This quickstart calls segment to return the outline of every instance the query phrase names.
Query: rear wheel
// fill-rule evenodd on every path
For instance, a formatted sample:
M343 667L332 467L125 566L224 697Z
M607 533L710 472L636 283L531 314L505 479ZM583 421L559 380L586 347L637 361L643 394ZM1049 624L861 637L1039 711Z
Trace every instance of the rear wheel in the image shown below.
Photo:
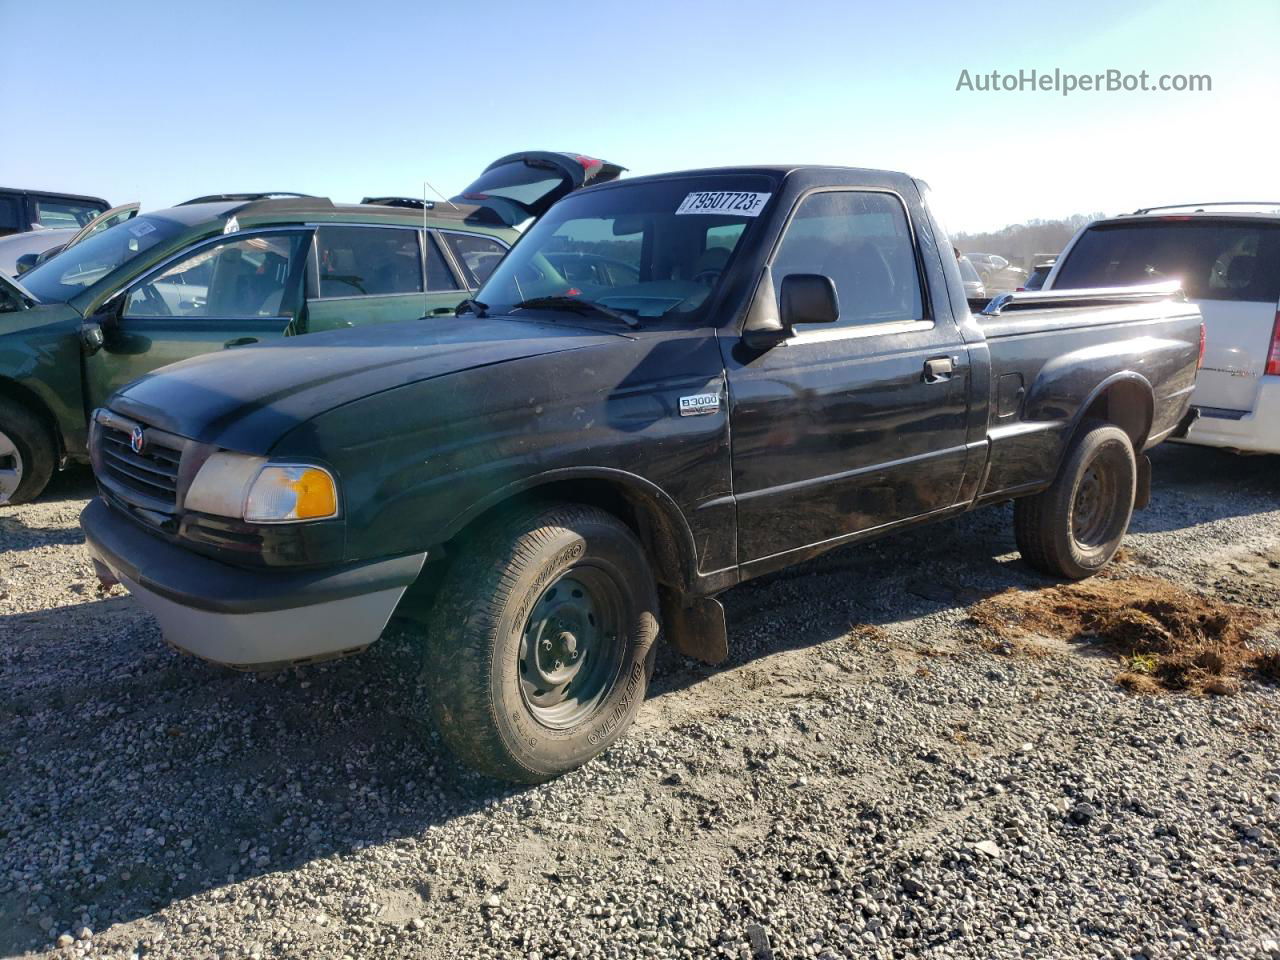
M1015 535L1020 552L1029 564L1047 574L1081 580L1099 571L1117 552L1131 519L1137 483L1137 464L1130 437L1121 429L1105 422L1089 421L1073 441L1057 479L1042 493L1015 501Z
M423 671L432 688L432 716L445 742L470 766L503 779L535 783L560 775L597 755L627 729L642 703L651 671L658 628L656 587L643 550L633 533L612 515L590 506L553 505L532 508L487 525L455 561L437 600L427 638Z
M28 502L38 496L48 484L56 464L56 449L53 439L40 419L21 406L6 398L0 398L0 504L20 504Z

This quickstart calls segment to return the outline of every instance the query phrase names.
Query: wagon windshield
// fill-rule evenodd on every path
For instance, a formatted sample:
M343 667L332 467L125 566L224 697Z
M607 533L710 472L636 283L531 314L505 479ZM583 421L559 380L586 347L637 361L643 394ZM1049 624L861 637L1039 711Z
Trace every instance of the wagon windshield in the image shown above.
M156 245L173 239L184 229L180 224L156 216L140 216L92 235L56 255L23 275L22 284L40 301L46 303L64 302L79 294L123 265Z
M676 317L689 320L710 302L743 239L772 198L773 182L764 176L738 175L630 183L585 190L560 201L527 233L498 266L476 296L493 314L571 304L570 298L641 318Z

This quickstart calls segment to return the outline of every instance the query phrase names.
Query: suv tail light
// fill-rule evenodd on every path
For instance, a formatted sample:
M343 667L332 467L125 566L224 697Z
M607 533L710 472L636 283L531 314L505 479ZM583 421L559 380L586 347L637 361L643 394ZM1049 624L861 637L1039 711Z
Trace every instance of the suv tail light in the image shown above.
M1280 375L1280 309L1277 309L1276 317L1274 322L1269 350L1265 368L1265 375Z

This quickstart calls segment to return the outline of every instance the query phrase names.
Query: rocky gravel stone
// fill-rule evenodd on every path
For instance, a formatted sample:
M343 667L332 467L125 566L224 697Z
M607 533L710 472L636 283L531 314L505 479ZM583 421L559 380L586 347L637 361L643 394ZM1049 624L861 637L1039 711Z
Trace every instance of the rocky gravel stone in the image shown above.
M988 509L824 557L728 592L732 657L713 669L662 651L650 697L634 729L604 756L557 781L529 789L491 782L460 767L421 721L431 682L418 682L417 628L399 622L363 656L270 675L236 674L173 652L141 609L118 589L100 597L75 521L91 488L83 471L70 472L40 502L0 513L0 956L118 958L745 958L1280 958L1280 748L1277 689L1248 677L1231 697L1136 696L1115 685L1116 662L1079 638L1047 637L1034 657L998 643L967 618L965 604L1008 588L1030 591L1050 584L1017 560L1008 507ZM1138 514L1116 574L1158 577L1262 611L1273 639L1280 600L1280 480L1270 460L1168 446L1154 451L1153 505Z

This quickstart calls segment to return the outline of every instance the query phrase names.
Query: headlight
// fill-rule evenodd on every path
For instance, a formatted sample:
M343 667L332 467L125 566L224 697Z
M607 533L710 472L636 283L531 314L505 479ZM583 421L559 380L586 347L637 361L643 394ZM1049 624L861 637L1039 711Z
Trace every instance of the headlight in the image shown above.
M331 518L337 515L337 491L334 479L325 469L310 465L274 464L262 468L252 486L245 506L244 519L251 522L275 522Z
M186 495L184 505L189 510L257 522L285 522L331 518L338 514L338 500L335 480L328 471L314 465L273 463L264 458L220 451L210 456L199 470Z

